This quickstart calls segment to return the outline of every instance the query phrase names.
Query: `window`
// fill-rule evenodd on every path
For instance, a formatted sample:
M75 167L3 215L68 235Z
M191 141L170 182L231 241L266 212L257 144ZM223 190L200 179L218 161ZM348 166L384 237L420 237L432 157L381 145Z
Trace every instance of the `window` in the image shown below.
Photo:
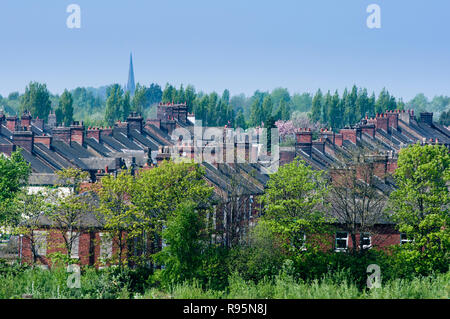
M80 235L77 233L72 232L72 236L74 236L72 243L71 252L71 258L76 259L80 258L79 257L79 247ZM67 238L70 243L71 237L71 232L67 232Z
M36 255L39 256L45 256L47 252L47 232L45 231L33 231L33 235L35 246Z
M111 258L112 256L112 239L109 233L100 233L100 258Z
M348 233L346 232L337 232L336 235L335 243L335 247L336 251L342 251L347 249L348 247Z
M412 240L407 238L407 235L405 233L401 233L400 236L400 245L401 245L411 242Z
M361 233L362 239L363 249L367 249L372 247L371 238L370 234L368 233L363 233L362 235Z

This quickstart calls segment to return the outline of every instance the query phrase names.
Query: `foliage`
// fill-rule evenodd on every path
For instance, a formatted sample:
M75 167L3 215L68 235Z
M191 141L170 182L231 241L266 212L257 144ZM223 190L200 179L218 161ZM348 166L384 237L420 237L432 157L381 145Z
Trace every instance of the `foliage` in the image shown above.
M301 250L306 245L316 240L310 234L322 234L326 230L324 217L321 211L326 193L326 181L322 171L315 171L299 158L297 158L292 162L281 167L278 171L270 176L265 193L261 198L261 202L264 206L264 218L277 234L286 239L288 249L294 252ZM307 238L305 243L304 235Z
M191 202L184 202L178 206L173 215L169 216L162 234L162 239L164 242L164 247L160 252L154 255L154 258L159 264L164 266L161 276L163 286L167 286L175 283L179 283L199 277L201 271L202 259L202 253L206 246L208 238L204 232L205 228L205 216L199 211L195 209L195 204Z
M98 219L105 230L107 230L111 235L112 240L117 244L118 250L118 262L121 267L122 265L124 254L124 250L127 244L125 236L128 228L133 221L130 196L133 185L134 178L129 171L122 171L115 177L108 175L104 176L101 180L101 186L98 191L99 203L97 210Z
M234 247L230 253L228 265L229 269L228 273L237 272L246 280L252 280L256 282L261 280L266 277L271 278L279 272L284 261L287 257L286 252L283 248L283 243L279 236L274 231L269 222L262 220L254 227L250 231L249 237L239 246Z
M424 145L416 144L400 151L398 161L398 168L395 173L395 178L398 189L391 193L390 200L390 207L393 213L393 220L397 223L399 231L406 234L413 241L404 246L404 255L419 273L428 273L433 270L448 271L450 240L450 230L448 226L450 222L449 208L450 200L448 185L450 180L450 155L446 147L442 145Z
M33 117L38 117L45 120L47 119L51 109L50 93L47 88L46 84L42 84L37 82L30 82L28 86L25 88L25 92L21 99L21 103L20 107L22 112L27 110L30 111Z
M0 154L0 224L10 222L18 216L14 214L12 215L8 214L7 208L23 184L28 182L28 178L31 173L30 165L26 162L19 151L12 153L10 157L7 157Z
M165 161L157 167L147 170L141 170L133 185L132 194L133 212L136 217L137 222L132 224L131 231L140 235L143 229L150 234L154 232L161 233L163 223L175 210L181 202L190 201L196 203L196 209L206 209L210 207L213 191L212 187L207 186L206 182L203 178L204 174L203 170L198 164L191 162L174 163L173 161Z
M57 122L60 123L64 124L66 126L70 126L73 120L73 100L72 95L68 90L64 90L64 91L59 100L59 105L56 111L55 112L57 118Z

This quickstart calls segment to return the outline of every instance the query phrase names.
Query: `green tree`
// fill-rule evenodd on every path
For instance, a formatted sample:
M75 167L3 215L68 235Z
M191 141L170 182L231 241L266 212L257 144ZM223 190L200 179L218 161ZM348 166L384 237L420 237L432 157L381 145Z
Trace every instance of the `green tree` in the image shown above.
M324 98L324 102L322 108L322 116L321 123L324 124L330 124L329 121L329 110L331 106L332 102L332 97L330 93L330 91L328 91Z
M109 234L112 240L118 248L117 255L117 261L120 267L122 267L124 260L124 254L127 244L126 234L133 220L132 210L132 201L130 197L134 180L134 178L129 171L122 171L115 177L111 175L104 176L101 180L101 186L98 191L99 203L97 210L97 214L104 228Z
M450 179L450 155L447 148L442 145L424 145L416 144L401 150L398 159L398 167L394 175L397 188L390 196L390 205L393 220L397 223L399 231L406 234L413 241L407 246L404 253L408 256L409 262L414 263L417 272L428 272L434 270L447 271L450 245L450 217L449 213L450 209L449 185Z
M201 276L203 253L207 244L208 237L205 233L206 226L204 213L195 209L198 207L195 203L189 202L182 202L168 218L162 236L165 246L160 252L154 255L154 260L165 267L162 273L162 282L167 286L177 283L181 283Z
M235 128L239 128L246 129L247 127L247 125L243 114L241 110L239 110L235 119L235 123L234 126Z
M324 204L324 200L326 193L326 181L323 172L314 170L306 164L303 160L297 158L292 162L280 167L278 171L270 176L265 193L261 198L261 202L264 206L264 213L263 218L271 224L275 232L284 238L288 244L287 248L297 254L303 248L305 244L314 242L311 234L320 234L324 232L325 217L322 211Z
M265 124L265 128L266 126L268 129L267 123L270 119L272 116L273 108L273 104L272 99L270 95L268 95L264 98L262 106L262 120Z
M26 87L25 92L21 99L21 103L20 108L22 112L26 110L30 111L34 117L38 117L47 121L48 115L50 113L51 107L50 94L47 88L46 84L41 84L37 82L30 82L28 86Z
M211 205L211 201L213 193L213 188L208 186L203 178L205 172L198 164L190 162L175 163L172 161L164 161L161 165L150 170L145 170L141 171L135 180L132 190L133 214L135 220L132 224L130 230L130 236L141 236L144 231L148 239L153 239L155 244L151 249L155 252L159 249L159 245L156 240L160 237L163 225L167 219L175 210L180 203L187 201L191 201L197 204L196 209L208 209Z
M59 103L58 108L55 112L56 114L58 123L61 123L69 127L73 120L73 100L72 95L66 88L63 93L59 99Z
M320 122L322 119L322 113L323 95L320 89L318 89L312 101L311 116L311 120L315 123Z
M121 118L122 105L123 95L123 91L119 84L114 84L108 88L107 95L108 95L106 103L105 118L106 123L111 127L115 122Z
M130 93L128 90L124 95L122 100L121 107L121 119L122 121L126 121L126 120L129 115L131 110Z
M250 121L251 125L255 127L261 125L263 114L261 102L257 99L254 99L254 100L251 106L251 110Z
M35 236L34 230L42 227L41 220L42 216L50 212L51 206L47 200L49 195L44 192L30 193L29 194L27 189L22 189L13 200L9 208L12 216L15 216L15 220L11 225L13 228L13 233L21 235L29 241L34 265L36 263L38 256L37 245L39 240Z
M17 193L20 189L22 185L27 184L29 175L31 174L31 167L24 159L19 150L18 152L13 152L9 158L0 153L0 224L8 223L14 220L15 216L10 214L7 208Z
M132 107L131 109L135 112L140 113L138 114L143 114L144 109L146 109L148 105L147 88L144 86L140 85L140 83L137 83L135 93L132 100Z
M167 83L165 88L163 92L162 93L162 102L165 103L173 103L176 97L176 90L173 86L168 83Z

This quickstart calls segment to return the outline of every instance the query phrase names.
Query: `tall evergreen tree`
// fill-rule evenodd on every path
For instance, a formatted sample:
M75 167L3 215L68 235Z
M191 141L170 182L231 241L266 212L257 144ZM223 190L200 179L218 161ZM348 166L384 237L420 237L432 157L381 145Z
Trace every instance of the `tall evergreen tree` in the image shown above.
M131 110L130 91L127 91L124 95L122 100L121 107L121 119L122 121L126 121L126 120L129 115Z
M252 126L257 127L255 126L260 126L262 121L262 113L263 115L262 108L262 104L260 100L255 98L251 106L250 122Z
M108 125L111 126L115 123L114 122L121 118L122 103L123 95L123 90L119 84L113 84L108 88L107 92L107 96L105 115L105 120Z
M131 109L135 112L140 113L138 114L143 114L144 109L149 105L148 100L147 89L145 86L141 85L138 83L136 86L135 92L132 101L132 105Z
M272 116L273 107L273 103L270 95L268 95L263 99L262 110L263 114L262 115L262 120L264 123L268 121Z
M322 117L322 115L323 95L320 89L318 89L312 101L311 116L311 120L316 123L316 122L320 122L323 118Z
M45 120L47 119L50 112L51 108L50 94L47 88L46 84L41 84L37 82L30 82L28 86L26 87L24 95L22 96L20 108L22 112L26 110L30 111L33 117L38 117Z
M321 123L326 124L330 124L329 121L329 109L331 105L332 101L332 97L330 93L330 91L329 90L325 96L323 105L322 110L322 118Z
M366 116L369 116L369 99L367 91L367 89L364 89L359 91L358 97L356 103L356 107L358 115L358 118L362 118Z
M73 101L72 94L66 89L65 89L59 100L59 104L58 108L55 113L56 113L58 123L61 123L69 127L73 120Z

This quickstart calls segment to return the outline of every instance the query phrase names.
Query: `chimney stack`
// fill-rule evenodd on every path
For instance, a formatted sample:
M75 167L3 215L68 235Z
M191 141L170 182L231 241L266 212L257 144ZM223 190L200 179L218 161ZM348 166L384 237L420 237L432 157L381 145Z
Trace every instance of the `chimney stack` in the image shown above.
M142 133L143 119L141 115L140 116L137 112L133 112L128 116L127 121L128 125L130 130L136 129L139 133Z
M433 113L431 112L424 112L420 113L420 122L426 123L427 124L431 126L432 126L433 122Z
M77 121L73 122L70 128L70 140L71 142L75 142L82 146L83 146L84 142L84 126L82 121L81 123Z
M29 111L25 110L22 115L21 118L21 126L23 127L27 127L27 130L30 130L31 121L32 117Z
M90 127L87 129L87 133L86 138L92 138L96 140L96 141L100 143L101 133L100 129L96 127Z
M6 118L6 126L8 129L8 130L12 132L16 131L18 123L17 118L17 116L11 116Z
M34 139L34 135L32 131L26 130L22 131L17 131L13 132L13 144L26 150L31 153L33 150Z

